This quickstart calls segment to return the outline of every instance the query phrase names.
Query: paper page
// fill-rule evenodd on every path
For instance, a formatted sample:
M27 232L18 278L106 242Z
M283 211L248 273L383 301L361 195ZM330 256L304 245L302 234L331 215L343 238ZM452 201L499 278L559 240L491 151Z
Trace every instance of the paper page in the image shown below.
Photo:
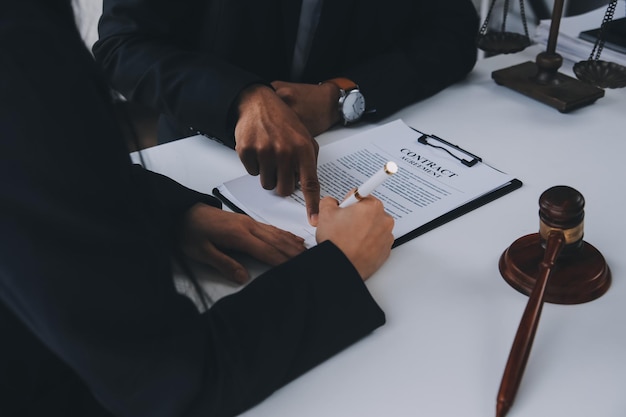
M331 196L341 201L350 190L356 187L384 166L387 161L395 161L399 168L398 172L387 180L372 193L384 203L385 209L395 220L393 233L395 238L402 236L422 225L460 206L508 183L513 177L482 163L469 167L440 149L422 144L417 141L421 134L410 128L399 119L384 125L320 148L318 162L318 175L321 187L321 196ZM232 202L254 218L289 231L304 238L308 246L315 245L315 229L308 224L302 193L298 190L289 197L279 197L274 192L261 189L257 177L245 176L228 182L217 188Z

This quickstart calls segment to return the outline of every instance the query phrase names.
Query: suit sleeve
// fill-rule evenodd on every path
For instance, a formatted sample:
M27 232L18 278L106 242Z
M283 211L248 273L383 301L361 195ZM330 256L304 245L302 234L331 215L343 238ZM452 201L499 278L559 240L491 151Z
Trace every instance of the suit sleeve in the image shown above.
M182 129L188 129L190 134L202 133L219 139L234 149L234 101L245 87L255 83L267 83L255 75L216 57L179 45L194 45L203 22L193 20L205 15L201 1L139 0L108 0L103 2L103 14L99 24L99 41L92 47L95 57L117 90L130 100L142 103L175 120Z
M189 0L172 4L172 0L105 0L103 14L99 27L100 40L94 45L94 55L117 89L128 98L157 109L190 133L201 132L218 138L230 147L234 147L235 102L240 92L253 83L268 84L266 79L205 51L217 46L202 43L218 42L222 50L240 49L239 54L250 54L261 60L259 51L251 51L242 37L255 35L245 28L216 40L211 31L221 29L215 21L207 22L200 19L224 19L223 26L239 22L238 8L249 8L253 2L196 1ZM477 56L475 41L478 28L478 15L471 0L452 0L442 1L414 0L370 1L336 0L325 5L313 45L317 44L317 57L307 64L305 82L316 83L338 76L345 76L358 83L366 98L369 118L380 119L408 105L432 95L465 77L474 66ZM271 16L273 25L284 24L282 19ZM286 49L278 61L290 56ZM279 73L263 75L283 79ZM297 19L296 15L284 16L284 20ZM252 16L245 16L245 24L250 24ZM281 1L270 1L269 5L277 6Z
M139 165L133 165L131 169L131 177L133 182L139 190L144 190L138 193L145 198L143 203L147 206L154 206L159 208L156 212L161 213L161 220L157 223L159 228L169 230L168 236L175 236L175 228L179 226L178 220L181 219L185 212L197 203L203 203L214 207L221 208L222 206L221 202L214 197L185 187L168 177L145 169Z
M349 261L330 241L264 274L240 292L220 301L201 315L189 299L175 291L170 264L172 219L201 196L150 173L138 173L131 163L106 88L73 25L71 9L51 11L47 0L25 0L11 3L0 16L0 190L0 301L63 365L70 368L108 411L119 417L230 416L249 408L304 372L374 330L384 322L384 316ZM154 194L169 187L168 199Z
M357 64L351 65L348 61L345 68L338 74L328 74L332 76L344 76L353 80L358 84L366 99L368 113L365 117L375 120L385 117L413 103L431 96L467 76L474 66L477 58L476 37L479 22L475 7L470 0L422 1L396 1L398 7L393 9L379 5L379 10L362 10L364 20L372 19L371 14L378 13L374 21L382 22L383 26L377 34L378 38L391 37L386 44L394 46L376 54L365 55L365 59L355 57ZM403 23L394 23L400 19Z
M200 398L207 405L199 408L221 414L216 405L224 406L228 414L237 414L267 397L272 392L371 332L385 322L384 314L374 301L351 264L331 242L324 242L301 255L259 277L236 295L222 299L207 313L211 338L222 342L215 346L216 364L209 363L206 370L210 386L221 387ZM233 372L224 379L218 379L214 366L222 367L226 362ZM246 305L247 312L242 312L241 305Z

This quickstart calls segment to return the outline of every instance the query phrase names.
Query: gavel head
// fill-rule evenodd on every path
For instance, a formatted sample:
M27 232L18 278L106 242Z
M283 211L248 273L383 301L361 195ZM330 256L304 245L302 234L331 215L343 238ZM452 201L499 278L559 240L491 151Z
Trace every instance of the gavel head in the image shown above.
M565 245L561 251L551 272L546 288L544 301L562 304L575 304L590 301L603 295L609 288L611 281L611 274L605 259L599 251L583 240L583 229L585 200L577 190L567 186L554 186L542 193L539 199L539 215L540 221L539 232L521 237L512 243L504 252L500 258L499 267L502 277L515 289L527 295L531 293L536 283L539 272L539 266L544 258L546 243L549 235L555 231L563 234Z
M583 243L584 227L584 209L585 201L581 193L574 189L568 186L554 186L543 192L539 199L539 217L540 221L539 234L541 238L542 245L545 249L545 243L551 231L558 231L562 233L565 239L565 246L561 256L566 256L581 248Z

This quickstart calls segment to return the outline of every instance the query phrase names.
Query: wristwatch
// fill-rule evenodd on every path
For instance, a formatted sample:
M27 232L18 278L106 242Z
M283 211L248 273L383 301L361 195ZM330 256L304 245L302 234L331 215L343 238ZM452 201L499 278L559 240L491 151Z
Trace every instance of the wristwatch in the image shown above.
M358 85L349 79L339 77L341 78L335 78L325 81L336 85L340 91L340 97L338 103L340 114L345 125L358 121L363 115L365 111L365 101L364 97L360 91Z

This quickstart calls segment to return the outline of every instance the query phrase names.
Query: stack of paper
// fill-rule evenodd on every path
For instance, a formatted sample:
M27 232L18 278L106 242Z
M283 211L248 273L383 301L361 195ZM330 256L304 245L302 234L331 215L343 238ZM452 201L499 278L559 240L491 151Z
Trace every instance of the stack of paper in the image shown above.
M575 16L561 18L559 34L557 41L556 50L562 57L574 63L589 59L594 46L593 43L579 38L580 32L600 27L606 11L606 7L602 7L587 13ZM533 40L537 43L546 46L548 40L551 23L551 20L542 20L537 27ZM602 52L600 58L601 60L613 62L621 65L626 66L626 55L605 47ZM614 19L624 17L625 1L619 0L617 6Z

